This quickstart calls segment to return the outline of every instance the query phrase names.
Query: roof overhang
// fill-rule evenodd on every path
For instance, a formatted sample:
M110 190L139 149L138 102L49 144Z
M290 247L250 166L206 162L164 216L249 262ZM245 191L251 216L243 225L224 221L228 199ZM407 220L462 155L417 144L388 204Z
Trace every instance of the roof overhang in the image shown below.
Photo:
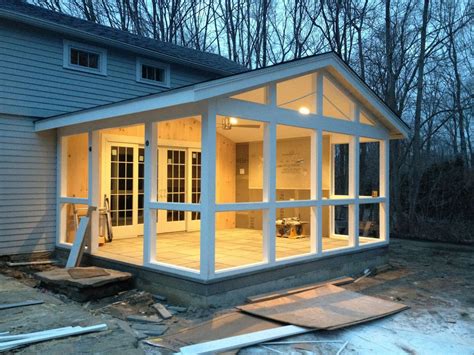
M407 138L409 133L409 127L333 52L319 55L296 60L268 67L229 76L155 94L75 112L39 120L35 124L36 131L41 131L113 118L154 110L158 110L180 105L196 103L201 101L230 95L234 93L262 86L269 83L278 81L318 70L325 69L342 81L343 85L372 112L389 131L391 138Z
M129 44L116 40L87 32L79 29L74 29L64 25L41 19L24 14L0 8L0 18L16 21L33 26L52 31L89 41L93 41L105 45L114 47L123 50L128 50L132 52L170 62L189 66L194 68L221 75L229 75L231 72L200 64L193 61L189 61L162 53L157 51L147 49L142 47Z

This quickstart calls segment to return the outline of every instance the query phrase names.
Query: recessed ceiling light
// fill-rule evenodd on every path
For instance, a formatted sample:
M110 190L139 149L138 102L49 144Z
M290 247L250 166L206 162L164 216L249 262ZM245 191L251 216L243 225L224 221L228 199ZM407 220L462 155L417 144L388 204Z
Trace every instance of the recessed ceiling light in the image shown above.
M308 107L303 106L301 107L300 107L298 111L299 111L300 114L306 115L310 114L310 111Z
M230 117L229 122L231 123L229 124L236 125L238 123L238 119L234 117Z

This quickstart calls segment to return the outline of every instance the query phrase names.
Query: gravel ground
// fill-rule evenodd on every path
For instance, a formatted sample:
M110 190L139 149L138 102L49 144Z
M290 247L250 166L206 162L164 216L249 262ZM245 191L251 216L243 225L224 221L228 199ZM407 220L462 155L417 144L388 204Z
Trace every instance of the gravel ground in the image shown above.
M285 340L319 343L305 343L285 345L256 346L241 350L242 354L294 353L299 354L335 354L346 344L341 354L377 354L381 353L398 354L474 354L474 248L448 244L392 239L390 250L390 269L382 273L365 278L359 282L344 287L366 294L400 302L410 306L409 310L390 317L332 332L316 332ZM39 343L13 351L28 354L109 354L113 352L132 354L160 354L160 349L148 346L141 341L145 336L134 322L126 321L129 314L153 314L151 304L156 301L149 294L135 290L113 297L83 304L72 301L65 297L39 288L37 282L29 275L36 270L41 271L52 266L14 269L3 266L0 271L0 304L32 299L44 299L44 304L0 311L0 332L9 331L14 334L73 325L83 326L106 323L110 329L102 332ZM214 315L224 313L227 309L198 309L190 308L185 312L176 312L174 317L161 323L169 333L205 320Z

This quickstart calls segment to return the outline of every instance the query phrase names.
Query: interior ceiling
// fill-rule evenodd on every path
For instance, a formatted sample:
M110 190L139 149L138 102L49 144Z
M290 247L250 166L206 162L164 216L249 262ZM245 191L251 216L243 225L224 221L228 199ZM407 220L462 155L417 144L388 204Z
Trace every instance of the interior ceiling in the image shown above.
M264 122L237 118L237 124L233 126L230 130L223 129L222 124L223 116L217 116L217 133L221 134L235 143L239 143L261 141L263 140L264 128ZM307 137L311 135L311 131L307 129L290 126L278 125L277 128L277 139L286 139L290 138ZM239 127L239 125L259 125L259 128L247 128Z

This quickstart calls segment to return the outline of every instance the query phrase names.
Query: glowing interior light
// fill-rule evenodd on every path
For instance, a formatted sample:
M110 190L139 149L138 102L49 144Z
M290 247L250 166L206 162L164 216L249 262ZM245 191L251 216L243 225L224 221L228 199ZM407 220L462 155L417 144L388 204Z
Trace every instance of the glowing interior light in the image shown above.
M234 117L230 117L229 122L231 123L229 124L236 125L238 123L238 119Z
M310 112L309 108L304 106L303 106L299 108L299 113L304 115L308 115Z

